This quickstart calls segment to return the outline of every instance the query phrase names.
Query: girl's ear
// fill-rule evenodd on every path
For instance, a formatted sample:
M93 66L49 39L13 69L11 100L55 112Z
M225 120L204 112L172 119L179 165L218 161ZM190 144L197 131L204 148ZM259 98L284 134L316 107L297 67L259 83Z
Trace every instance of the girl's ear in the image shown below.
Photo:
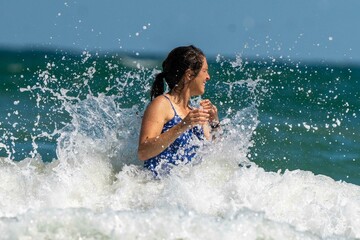
M185 79L187 80L191 80L193 78L194 74L194 72L192 70L188 69L185 71Z

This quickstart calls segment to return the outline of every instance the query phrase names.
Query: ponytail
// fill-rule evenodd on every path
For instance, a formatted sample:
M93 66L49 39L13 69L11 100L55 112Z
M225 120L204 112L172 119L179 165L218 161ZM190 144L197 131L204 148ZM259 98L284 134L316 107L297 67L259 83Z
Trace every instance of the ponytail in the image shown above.
M152 86L151 91L151 100L152 100L158 96L164 93L164 81L163 81L165 76L164 72L160 72L162 73L157 74L155 78L155 80Z

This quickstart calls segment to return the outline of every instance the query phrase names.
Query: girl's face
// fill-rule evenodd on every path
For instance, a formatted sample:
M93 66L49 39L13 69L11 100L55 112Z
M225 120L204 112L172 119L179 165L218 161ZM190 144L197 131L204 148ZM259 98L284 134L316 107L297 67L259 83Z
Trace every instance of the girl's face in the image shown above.
M191 95L194 96L200 95L204 94L205 90L205 85L208 80L210 80L210 76L208 72L208 66L206 58L204 56L202 67L197 76L190 80L190 84L189 86L191 91Z

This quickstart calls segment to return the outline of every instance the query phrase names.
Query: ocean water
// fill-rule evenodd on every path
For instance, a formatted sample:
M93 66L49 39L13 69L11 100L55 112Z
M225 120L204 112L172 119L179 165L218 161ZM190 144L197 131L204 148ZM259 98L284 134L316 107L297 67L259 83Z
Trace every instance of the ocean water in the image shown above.
M360 105L359 94L360 66L355 64L335 64L323 62L301 62L288 59L212 56L208 57L211 79L206 86L206 94L200 98L209 98L219 108L222 128L215 142L206 144L200 151L203 161L177 167L172 174L156 181L142 166L136 155L138 136L142 114L149 101L149 91L154 76L159 70L163 56L125 55L118 53L69 52L68 51L36 50L0 51L0 219L0 239L356 239L360 238L360 175L359 171L360 151L358 130L360 126L359 113ZM197 105L199 98L193 98L193 105ZM244 163L251 167L239 167Z

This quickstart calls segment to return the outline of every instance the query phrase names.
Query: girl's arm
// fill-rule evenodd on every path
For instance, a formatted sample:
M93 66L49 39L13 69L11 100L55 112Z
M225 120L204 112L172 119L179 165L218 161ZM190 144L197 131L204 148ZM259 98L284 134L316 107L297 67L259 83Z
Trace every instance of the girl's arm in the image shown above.
M213 130L217 130L219 128L220 124L219 122L218 111L215 105L212 104L210 100L206 99L200 102L200 106L209 113L209 119L208 124L204 125L203 128L206 139L210 140L211 138L211 133Z
M174 127L163 133L161 133L163 127L166 122L172 114L173 110L170 107L167 100L163 98L155 98L150 104L146 110L143 117L139 140L138 154L138 158L143 161L153 157L159 154L163 151L179 137L183 133L188 129L197 124L204 125L208 122L209 116L206 110L195 109L189 112L189 113L183 120L183 121L176 125Z

